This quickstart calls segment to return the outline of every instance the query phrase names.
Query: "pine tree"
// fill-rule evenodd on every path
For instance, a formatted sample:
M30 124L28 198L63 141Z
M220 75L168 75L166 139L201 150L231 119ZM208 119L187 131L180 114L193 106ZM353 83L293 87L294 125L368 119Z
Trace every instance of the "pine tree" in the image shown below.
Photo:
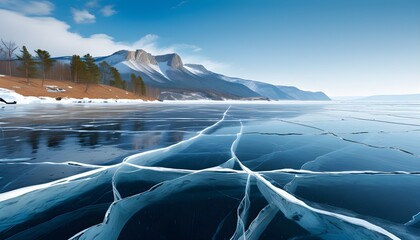
M104 61L99 64L99 70L100 74L99 79L100 79L100 83L109 85L110 83L111 77L112 79L112 74L110 68L112 67L105 61Z
M37 53L39 60L39 65L41 66L42 76L43 74L42 85L43 87L44 83L46 77L46 73L50 71L51 68L56 61L53 59L51 59L51 57L48 51L39 49L35 51Z
M130 76L130 78L131 84L133 88L133 92L136 93L137 93L136 78L136 76L133 72Z
M94 58L89 54L87 54L83 56L84 58L85 67L86 77L85 81L86 85L85 92L87 92L90 84L93 83L97 84L99 80L99 69L95 62Z
M35 77L36 75L36 63L31 55L25 46L23 46L21 50L21 55L16 57L18 58L18 59L21 63L21 67L20 65L19 70L23 72L27 80L28 85L29 83L29 78Z
M139 74L138 79L139 83L140 81L141 91L141 95L144 96L146 95L146 87L144 82L141 76Z
M141 76L136 76L135 74L131 74L130 76L132 85L134 90L134 93L138 93L140 95L145 96L146 94L146 88L143 79L142 80Z
M79 82L79 79L83 79L85 74L85 64L81 59L79 55L73 55L71 59L70 67L71 71L71 75L74 82Z
M111 75L112 75L112 79L110 83L112 87L113 86L119 88L124 89L125 85L125 82L123 81L119 72L115 67L110 67Z

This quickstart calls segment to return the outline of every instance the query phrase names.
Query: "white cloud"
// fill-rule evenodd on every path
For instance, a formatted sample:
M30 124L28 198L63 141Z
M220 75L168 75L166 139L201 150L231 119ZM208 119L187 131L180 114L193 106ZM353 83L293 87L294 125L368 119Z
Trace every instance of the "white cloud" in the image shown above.
M86 10L80 10L73 8L71 9L73 16L73 20L77 23L81 24L88 23L93 23L96 21L96 17L92 14L90 13Z
M204 57L196 54L199 47L193 45L183 44L175 44L168 46L160 46L158 42L159 38L157 35L149 34L132 43L117 42L111 36L101 33L95 34L89 37L84 37L76 33L70 31L70 26L66 23L51 17L30 17L8 10L0 9L0 22L7 22L7 24L0 24L0 29L1 37L7 41L13 41L21 48L24 44L30 52L35 49L44 49L50 52L52 56L69 56L74 54L83 55L89 53L94 56L106 56L123 49L131 50L142 49L155 55L171 53L175 52L181 55L184 63L191 63L202 64L211 70L215 71L226 70L227 65L217 62L212 61Z
M41 16L50 15L54 9L54 4L48 1L37 1L17 0L0 0L0 7L3 8L19 12L26 15L34 15Z
M107 5L101 9L101 13L105 16L108 17L113 15L117 13L117 11L115 10L113 5Z
M99 5L97 0L90 0L92 1L88 1L85 5L86 7L91 8L98 7Z
M93 36L92 34L90 38L95 39L103 39L112 40L114 39L110 36L105 34L94 34Z
M163 54L172 53L176 52L176 48L173 46L165 46L167 47L158 46L158 36L153 34L147 34L147 35L143 37L137 41L132 44L131 45L131 49L143 49L155 55L159 55Z
M75 54L83 55L87 53L97 56L110 54L121 49L126 49L128 45L115 42L111 37L104 34L97 34L90 37L84 37L76 33L71 32L68 24L51 17L28 17L18 13L6 10L0 9L0 22L7 22L7 24L0 24L0 29L1 37L8 41L14 41L19 47L26 45L28 49L46 49L54 56L70 55Z

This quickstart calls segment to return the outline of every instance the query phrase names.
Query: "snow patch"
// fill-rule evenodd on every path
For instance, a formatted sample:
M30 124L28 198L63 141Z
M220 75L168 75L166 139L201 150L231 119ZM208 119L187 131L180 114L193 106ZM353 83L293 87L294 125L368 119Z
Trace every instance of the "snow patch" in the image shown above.
M171 79L166 75L166 73L167 67L166 69L164 65L166 65L169 69L169 66L168 66L164 63L159 62L159 66L155 65L146 65L149 67L159 73L164 77L169 80Z
M184 65L184 69L185 68L190 72L196 75L198 75L205 74L205 73L199 70L189 66Z
M41 97L23 96L19 94L14 91L2 88L0 88L0 97L9 102L15 101L19 104L77 104L85 104L89 103L100 104L107 104L118 103L133 104L146 102L144 100L138 99L95 99L85 98L81 99L71 98L63 98L59 100L49 97Z
M162 74L165 77L170 80L170 79L166 74L169 69L171 69L170 65L169 67L167 63L168 62L158 62L159 66L159 70Z

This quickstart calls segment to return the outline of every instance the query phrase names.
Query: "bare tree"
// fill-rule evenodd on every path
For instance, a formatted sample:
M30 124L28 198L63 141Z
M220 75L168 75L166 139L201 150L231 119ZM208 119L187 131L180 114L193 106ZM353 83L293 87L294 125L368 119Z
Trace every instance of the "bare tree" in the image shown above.
M12 74L12 69L11 64L13 57L14 51L16 51L18 47L17 46L14 42L10 41L6 41L6 42L2 39L1 38L1 42L3 46L3 52L4 52L6 57L8 61L8 65L9 73L10 77Z
M3 61L5 57L5 52L1 44L0 46L0 73L3 73L7 71L6 70L3 72L3 69L5 69L3 62Z
M0 57L1 59L4 55L5 57L5 51L4 51L2 46L0 46Z

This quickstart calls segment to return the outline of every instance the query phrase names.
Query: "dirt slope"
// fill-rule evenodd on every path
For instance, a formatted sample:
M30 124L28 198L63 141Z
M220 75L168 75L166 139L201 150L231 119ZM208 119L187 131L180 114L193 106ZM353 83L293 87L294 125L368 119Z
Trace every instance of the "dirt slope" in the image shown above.
M155 100L147 97L141 97L130 92L117 88L105 85L97 84L91 84L89 87L87 92L85 93L86 84L81 84L65 81L50 80L48 79L44 81L44 86L42 86L42 79L31 79L29 84L26 83L26 79L22 78L0 75L0 88L4 88L12 90L24 96L48 97L77 98L88 98L95 99L93 98L111 99L136 99ZM52 92L47 90L47 86L53 86L66 90L63 92Z

